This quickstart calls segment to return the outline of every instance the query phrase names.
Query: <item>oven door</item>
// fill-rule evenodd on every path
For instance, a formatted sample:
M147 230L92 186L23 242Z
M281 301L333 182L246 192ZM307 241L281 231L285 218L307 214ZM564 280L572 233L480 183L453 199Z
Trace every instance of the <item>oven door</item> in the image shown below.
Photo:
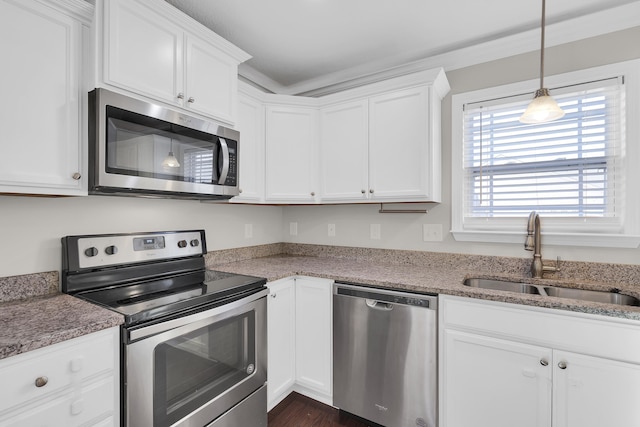
M267 378L266 363L266 289L257 293L212 309L160 323L127 331L128 343L124 345L125 375L125 425L140 427L188 426L201 427L213 421L231 409L265 384ZM256 414L257 420L266 419L266 399L263 410ZM254 423L261 426L261 420Z

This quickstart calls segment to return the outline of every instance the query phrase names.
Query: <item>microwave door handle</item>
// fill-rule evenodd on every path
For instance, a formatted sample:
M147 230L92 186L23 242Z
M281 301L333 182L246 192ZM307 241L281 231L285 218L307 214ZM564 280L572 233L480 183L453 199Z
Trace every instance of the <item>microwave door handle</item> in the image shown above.
M219 174L218 185L224 185L228 174L230 162L229 155L229 151L227 143L224 138L218 138L219 140L221 150L220 151L223 157L223 164Z

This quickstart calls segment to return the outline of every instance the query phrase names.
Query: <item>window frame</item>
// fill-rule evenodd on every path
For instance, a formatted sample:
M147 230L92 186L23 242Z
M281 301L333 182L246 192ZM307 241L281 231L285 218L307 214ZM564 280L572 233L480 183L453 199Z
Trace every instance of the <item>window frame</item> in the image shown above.
M623 178L626 182L626 192L623 196L623 207L619 219L609 225L601 218L546 218L541 214L542 228L545 245L560 245L635 248L640 245L640 198L640 192L634 190L634 183L640 183L640 118L640 60L633 60L545 77L546 86L553 92L553 87L561 87L621 76L624 78L625 115L622 142L625 151L622 160L624 172ZM463 149L464 105L504 97L516 96L529 92L533 95L540 82L536 79L452 95L452 169L451 174L452 194L452 233L456 241L502 243L523 243L526 232L526 218L517 218L465 219L464 214L464 180ZM598 223L602 231L589 233L589 225Z

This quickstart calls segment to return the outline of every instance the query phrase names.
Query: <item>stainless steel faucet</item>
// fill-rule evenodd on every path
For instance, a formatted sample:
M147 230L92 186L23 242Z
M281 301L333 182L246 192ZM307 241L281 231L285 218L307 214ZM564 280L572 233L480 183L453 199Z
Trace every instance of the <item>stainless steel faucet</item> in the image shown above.
M555 272L559 271L559 256L556 267L546 266L543 265L541 251L541 244L540 219L538 214L536 211L532 211L528 217L527 228L527 235L524 246L526 251L534 251L533 259L531 267L531 273L533 278L543 278L544 271Z

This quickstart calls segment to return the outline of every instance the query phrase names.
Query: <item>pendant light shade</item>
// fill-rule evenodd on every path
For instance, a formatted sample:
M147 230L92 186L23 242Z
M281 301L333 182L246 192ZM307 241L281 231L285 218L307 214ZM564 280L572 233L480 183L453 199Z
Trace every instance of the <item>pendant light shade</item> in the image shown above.
M174 155L175 154L171 151L170 151L163 161L162 164L163 167L174 168L180 167L180 164L178 160Z
M534 99L532 100L523 114L520 118L519 121L526 124L532 124L550 122L561 118L566 114L549 94L548 89L543 88L536 91Z
M178 160L175 156L172 150L172 141L171 139L170 146L170 150L168 154L164 159L161 165L165 168L176 168L180 167L180 164Z
M554 99L550 96L548 89L544 87L544 63L545 17L545 0L542 0L541 38L540 67L540 89L537 90L534 97L523 114L519 119L520 123L530 124L534 124L550 122L562 118L565 114Z

